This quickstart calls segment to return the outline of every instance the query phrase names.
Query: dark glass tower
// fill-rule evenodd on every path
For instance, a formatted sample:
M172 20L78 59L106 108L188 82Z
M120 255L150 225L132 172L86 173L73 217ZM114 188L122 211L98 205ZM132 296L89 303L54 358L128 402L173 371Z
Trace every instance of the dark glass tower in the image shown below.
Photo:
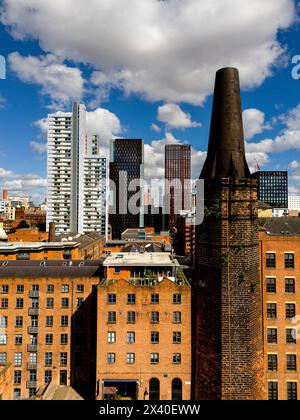
M253 173L253 177L258 180L258 200L264 203L268 204L274 208L281 208L288 209L288 172L282 171L261 171L254 174Z
M113 139L111 145L110 180L115 184L115 190L113 193L115 208L113 212L110 208L109 221L112 228L112 239L120 239L123 231L128 228L133 228L144 227L143 196L143 191L140 186L134 191L128 191L129 184L134 180L143 180L144 176L144 143L142 139ZM133 214L129 210L128 206L130 201L139 192L141 192L141 199L136 201L139 208L137 214Z

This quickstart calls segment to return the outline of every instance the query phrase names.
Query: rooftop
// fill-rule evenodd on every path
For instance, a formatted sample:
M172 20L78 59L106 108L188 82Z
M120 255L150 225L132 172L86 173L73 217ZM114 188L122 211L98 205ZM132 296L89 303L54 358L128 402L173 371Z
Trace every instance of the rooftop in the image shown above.
M84 234L72 233L68 233L64 234L56 235L56 240L60 241L61 242L70 242L74 241L79 244L79 248L81 248L105 237L103 235L97 232L91 232Z
M107 267L114 266L118 267L137 266L167 266L178 267L180 266L177 260L173 259L170 253L155 253L147 252L141 253L133 252L131 253L119 253L113 254L107 257L104 262L103 265Z
M260 219L260 223L262 227L264 227L265 231L268 235L294 236L300 236L300 218L295 217L295 218L284 217L282 218Z
M62 248L60 249L68 248L73 247L71 248L78 247L78 243L76 242L68 242L64 243L60 242L0 242L0 253L6 252L27 251L37 251L45 249L53 249Z

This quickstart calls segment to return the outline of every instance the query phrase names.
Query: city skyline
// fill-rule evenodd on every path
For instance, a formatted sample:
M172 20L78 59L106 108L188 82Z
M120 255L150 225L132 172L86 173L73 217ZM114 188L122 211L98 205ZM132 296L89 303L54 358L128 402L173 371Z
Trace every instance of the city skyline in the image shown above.
M88 124L103 144L103 151L108 156L110 139L117 137L145 139L145 177L164 177L164 149L166 144L192 144L192 160L193 178L198 178L206 155L206 146L209 133L213 83L213 75L218 68L228 65L239 67L241 77L247 157L252 173L259 167L264 170L290 170L290 193L300 193L299 182L300 158L296 155L300 148L299 103L298 94L300 81L291 77L297 61L291 61L299 52L297 42L300 25L296 20L298 2L289 0L275 1L262 7L260 2L236 2L236 16L224 12L217 3L204 1L200 7L194 0L188 0L184 6L175 1L161 2L144 1L142 13L134 0L127 11L120 1L111 2L106 12L98 2L92 2L86 16L93 23L93 15L98 16L97 28L88 28L85 35L80 14L80 2L74 2L74 8L70 11L63 0L59 10L38 0L28 2L35 10L35 15L21 0L14 8L11 1L4 1L0 32L0 54L6 58L7 70L5 80L0 80L0 122L4 139L0 149L0 188L8 189L12 195L29 194L38 205L46 197L46 142L45 117L58 110L70 112L72 100L77 100L86 104ZM201 24L204 14L206 5L208 23L212 23L212 15L218 20L222 14L222 21L217 32L205 23L199 25L190 13L192 6ZM182 39L172 29L175 18L184 29L190 23L186 38ZM122 13L126 18L120 26L123 36L119 46L120 37L111 28ZM63 20L67 12L72 14L69 32L64 29ZM107 11L114 17L109 28L101 23ZM57 24L55 34L47 23L55 20ZM142 43L137 45L133 26L141 38ZM133 24L131 14L141 23L137 26ZM219 49L220 39L224 39L223 51ZM81 40L74 36L75 31L81 34ZM235 39L236 30L240 35L239 40ZM63 49L58 39L64 39ZM122 49L129 53L126 59ZM161 64L156 70L157 59Z

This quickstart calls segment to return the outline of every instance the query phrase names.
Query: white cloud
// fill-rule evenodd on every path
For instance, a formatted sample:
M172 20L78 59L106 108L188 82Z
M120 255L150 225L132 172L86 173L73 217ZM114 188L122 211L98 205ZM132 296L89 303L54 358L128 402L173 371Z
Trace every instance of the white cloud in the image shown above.
M37 84L41 86L41 93L51 99L53 106L57 106L67 104L73 100L79 100L82 98L84 91L84 80L80 70L76 68L67 66L61 61L51 54L38 57L31 56L23 57L18 52L10 53L8 60L12 71L15 72L19 79L24 82Z
M251 174L252 173L256 172L261 169L262 169L265 164L268 163L270 159L267 153L253 152L251 153L246 153L246 157Z
M47 143L42 143L34 141L32 141L31 140L30 145L32 149L32 150L40 156L45 155L43 154L47 153Z
M111 87L120 87L126 94L137 93L152 101L161 100L172 103L181 101L200 105L212 91L215 71L222 66L235 66L240 68L242 87L254 87L260 85L272 72L272 66L279 62L284 50L277 40L278 31L291 25L295 17L295 6L293 0L221 0L171 0L167 1L141 0L89 0L88 5L81 0L62 0L53 2L41 0L4 0L1 21L10 28L11 33L18 39L32 38L38 40L43 50L61 58L92 65L96 71L92 78L93 82L103 95L107 96ZM57 98L58 93L50 75L45 92ZM31 71L24 79L36 80L39 76L32 76ZM69 72L71 78L75 79L77 85L80 77ZM61 69L62 77L68 84L68 80L64 76L67 69ZM37 64L45 77L45 70L41 64ZM66 96L75 95L67 89ZM81 92L81 82L75 93ZM53 68L53 73L57 75L60 71Z
M169 129L179 129L192 128L201 126L201 123L193 122L190 114L184 112L177 104L168 103L158 108L157 117L158 121L165 123Z
M270 128L270 126L265 123L265 114L261 111L257 109L251 108L252 109L247 109L243 111L243 119L244 127L245 139L248 140L252 139L255 135L260 134L265 130Z
M292 161L289 165L289 167L288 165L289 169L294 170L300 169L300 162L296 161Z
M1 95L0 96L0 109L3 109L6 103L6 98Z
M152 123L150 129L151 127L151 130L157 133L161 132L161 128L156 124Z

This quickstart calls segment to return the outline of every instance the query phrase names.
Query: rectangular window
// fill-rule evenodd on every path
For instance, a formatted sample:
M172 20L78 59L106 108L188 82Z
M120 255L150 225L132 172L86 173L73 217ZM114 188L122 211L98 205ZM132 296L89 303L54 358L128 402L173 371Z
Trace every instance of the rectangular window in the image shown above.
M22 376L22 372L20 370L16 370L15 372L14 370L14 384L19 385L21 384Z
M50 370L46 370L44 376L44 380L45 384L47 384L51 382L52 380L52 371Z
M6 316L0 316L0 328L7 328L8 326L8 317Z
M278 382L268 382L268 399L271 400L278 400Z
M32 285L32 291L34 291L38 292L39 290L39 285Z
M22 341L22 336L21 334L17 334L15 337L15 345L22 345L23 339Z
M297 371L297 361L296 354L287 354L287 371Z
M15 324L16 328L20 328L23 327L23 316L16 316Z
M110 364L114 364L116 360L116 354L114 353L107 353L107 363Z
M158 344L159 342L159 332L151 332L151 343L154 344Z
M61 326L64 327L68 327L68 316L61 316Z
M128 364L134 364L135 362L135 353L127 353L126 358L127 365Z
M159 322L159 312L153 312L155 311L151 312L151 323L154 324L158 324Z
M108 294L108 304L116 304L116 294Z
M19 294L23 294L24 292L24 285L17 285L16 288L16 293Z
M296 344L297 334L297 330L293 328L290 328L286 329L286 343L289 344Z
M7 353L5 352L0 352L0 366L5 366L7 362Z
M78 284L77 287L77 293L83 293L84 291L84 285L82 284Z
M296 314L296 305L294 304L286 304L286 319L291 319L295 318Z
M32 298L31 301L31 308L39 308L39 299L37 298Z
M14 354L14 366L18 367L22 366L22 353L18 352Z
M286 253L288 254L285 254L285 268L288 269L294 269L295 267L294 254L290 253Z
M151 355L150 360L151 364L158 364L159 362L159 354L157 353L151 353Z
M127 304L135 304L136 302L136 295L134 294L128 294L127 299Z
M268 328L267 331L267 342L270 344L277 344L277 329L272 328Z
M159 294L158 294L154 293L156 294L151 294L151 304L159 304Z
M46 327L53 327L53 316L46 316Z
M116 341L116 333L114 332L108 332L107 335L107 342L110 343L115 343Z
M295 382L288 382L287 385L287 400L297 400L297 383Z
M6 298L1 298L0 301L0 309L7 309L8 307L8 299Z
M181 324L181 312L173 312L173 323L177 324Z
M295 294L295 279L291 278L286 278L285 281L285 293L290 294Z
M46 352L45 355L45 366L49 367L52 366L52 352Z
M3 294L8 294L9 292L9 286L7 285L2 285L1 288L0 293Z
M49 309L53 309L54 307L54 299L52 298L47 298L46 303L46 308Z
M116 322L116 312L111 311L109 312L108 313L108 323L113 324L117 323Z
M68 362L68 356L67 352L61 352L60 355L60 365L63 366L67 366Z
M69 285L64 284L63 286L62 284L61 291L63 293L69 293Z
M114 269L115 274L120 274L121 272L121 267L115 267L115 271Z
M127 323L134 324L136 321L136 313L132 311L128 312L127 313Z
M67 309L69 306L69 299L67 298L62 298L61 303L62 310L63 309Z
M266 268L272 268L270 269L276 268L276 254L274 253L267 253L266 256Z
M267 306L267 319L277 319L277 304L275 303L268 303Z
M266 282L267 288L267 293L274 294L276 294L276 278L267 278Z
M273 372L278 370L278 359L277 355L273 354L268 354L268 371L272 371Z
M175 294L173 294L173 304L181 304L181 294L177 293Z
M21 389L17 388L14 388L14 400L20 400L21 398Z
M52 345L53 343L53 334L46 334L45 339L45 344L48 345Z
M130 344L135 343L135 332L127 332L127 343Z
M84 299L82 298L76 298L76 302L77 308L81 307L83 305L84 301Z
M176 344L180 344L181 342L181 332L173 332L173 343Z
M60 341L61 345L67 345L68 343L68 334L61 334L60 339Z
M181 364L181 353L174 353L173 356L173 364Z
M0 333L0 345L6 345L7 343L7 335L3 333Z
M47 293L51 294L54 293L54 285L50 284L48 284L47 287Z

